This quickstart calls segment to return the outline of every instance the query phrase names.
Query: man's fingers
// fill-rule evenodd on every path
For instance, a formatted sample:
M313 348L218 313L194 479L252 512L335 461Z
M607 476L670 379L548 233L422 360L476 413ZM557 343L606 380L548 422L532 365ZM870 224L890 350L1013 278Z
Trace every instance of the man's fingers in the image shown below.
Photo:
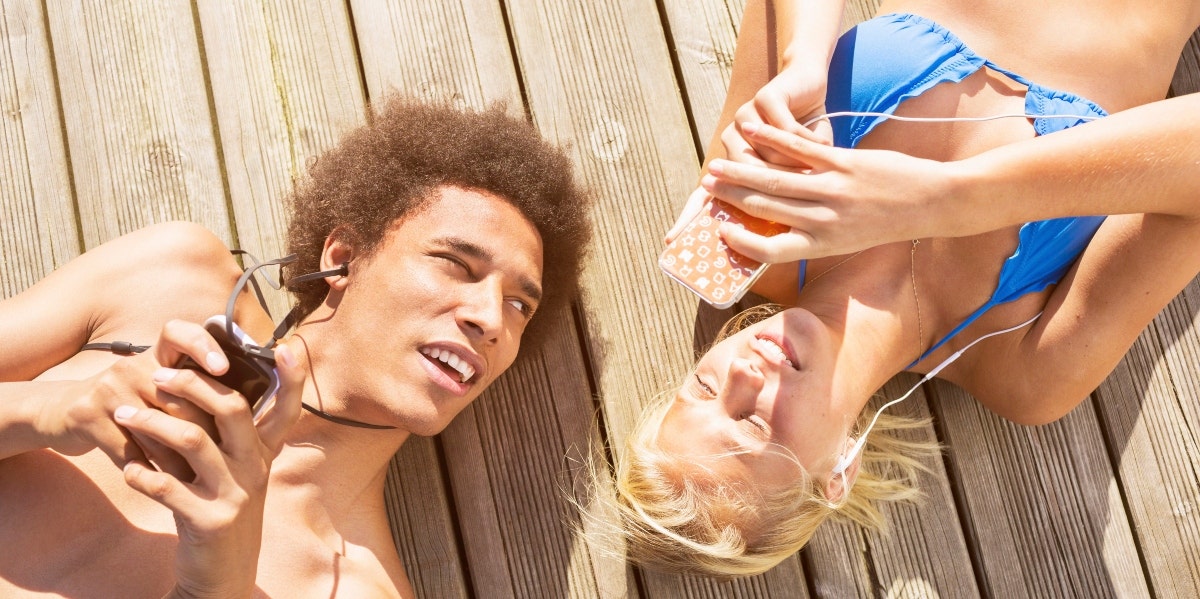
M140 409L129 406L120 406L114 413L115 420L136 436L151 439L184 457L196 475L197 479L216 480L228 473L221 452L212 438L201 428L195 424L171 417L155 409ZM162 502L167 490L156 486L147 495ZM161 477L147 476L138 478L142 483L158 485L162 483ZM173 509L177 507L164 501L164 505ZM173 481L180 482L172 476Z
M227 357L213 338L201 325L179 320L171 320L164 325L158 341L153 348L159 364L173 366L186 355L212 375L223 375L228 369L229 365Z
M131 461L123 467L124 478L128 486L163 505L173 510L179 509L185 505L190 496L186 486L171 474L156 471L144 463L137 461Z
M216 436L220 441L221 450L235 457L250 455L258 456L259 443L247 399L213 379L188 369L161 368L154 375L155 383L161 391L186 399L208 415L215 426ZM201 426L206 435L213 437L211 429Z
M288 344L282 344L275 349L277 371L280 378L280 389L258 423L258 433L262 443L274 454L278 452L288 429L298 420L301 410L301 399L307 372L306 366L301 360L300 353L294 352Z

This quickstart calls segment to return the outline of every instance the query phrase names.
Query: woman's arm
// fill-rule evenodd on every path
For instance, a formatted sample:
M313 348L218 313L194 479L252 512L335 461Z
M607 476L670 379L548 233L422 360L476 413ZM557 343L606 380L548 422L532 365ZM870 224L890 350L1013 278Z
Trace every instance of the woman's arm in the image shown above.
M832 139L832 131L823 120L812 134L798 123L825 112L824 107L828 67L839 32L844 0L748 0L739 30L733 69L725 101L704 159L705 164L716 158L729 158L761 164L763 159L786 163L786 157L771 152L769 148L753 148L741 135L739 124L766 122L794 133L809 135L811 139L828 142ZM703 206L708 198L707 192L698 188L690 197L676 222L664 237L667 244Z
M1200 94L1193 94L1142 106L1051 135L1002 146L958 162L940 163L889 151L834 149L768 126L751 127L747 138L814 167L811 171L760 167L726 161L712 162L702 184L710 193L757 216L790 225L794 232L765 239L742 230L721 231L732 248L756 260L776 263L851 252L880 244L914 238L966 236L1024 222L1062 216L1147 213L1185 219L1200 219L1200 118Z

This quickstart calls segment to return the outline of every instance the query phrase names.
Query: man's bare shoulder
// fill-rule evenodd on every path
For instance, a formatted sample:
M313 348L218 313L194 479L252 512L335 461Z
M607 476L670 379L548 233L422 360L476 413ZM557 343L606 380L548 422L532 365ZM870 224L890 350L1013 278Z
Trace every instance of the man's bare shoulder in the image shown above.
M0 336L21 342L0 347L0 371L5 372L5 380L29 380L75 354L87 342L121 340L143 345L154 341L163 323L173 318L201 320L223 310L225 300L240 270L222 239L200 226L190 223L171 222L150 226L113 239L75 258L28 289L0 303Z

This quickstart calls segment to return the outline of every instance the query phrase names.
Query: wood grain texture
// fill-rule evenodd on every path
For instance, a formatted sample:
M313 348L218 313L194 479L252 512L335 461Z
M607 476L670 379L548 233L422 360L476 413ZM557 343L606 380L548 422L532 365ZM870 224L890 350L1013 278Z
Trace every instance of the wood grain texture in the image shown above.
M398 93L428 100L480 108L497 101L506 101L514 115L524 112L514 57L510 49L501 4L498 0L461 0L430 2L419 0L352 0L350 4L363 62L363 75L370 97L376 101L390 93Z
M1200 388L1194 372L1200 360L1200 340L1196 332L1198 306L1184 294L1171 303L1139 338L1120 365L1096 393L1104 431L1119 472L1121 484L1140 546L1151 587L1157 597L1193 597L1200 594L1200 479L1195 462L1200 453Z
M176 219L201 223L228 243L232 242L225 183L220 168L196 24L191 4L181 0L161 2L81 0L48 4L48 18L84 243L88 249L119 235L153 223Z
M52 60L52 53L42 3L31 0L6 2L0 14L0 201L0 297L9 297L29 286L78 254L83 249L78 233L72 186Z
M1196 31L1183 50L1171 86L1171 96L1177 96L1200 91L1200 30Z
M684 341L690 337L697 301L659 272L654 260L661 248L661 236L685 196L695 187L698 163L655 2L604 0L584 3L510 3L506 6L532 119L545 134L568 147L583 180L597 197L594 246L585 270L585 343L603 409L609 443L619 452L640 406L665 388L691 363L691 350ZM674 577L643 577L645 594L656 596L684 595L687 581Z
M805 563L818 596L899 597L912 596L972 597L980 594L973 573L970 557L941 455L932 455L924 461L929 471L920 475L919 486L924 495L920 502L880 505L888 527L880 532L864 530L854 524L832 523L820 528L805 551ZM866 408L872 414L889 400L899 397L921 379L918 375L902 374L892 379ZM888 408L889 413L919 420L930 419L930 411L923 393L918 391L903 403ZM933 425L921 429L899 433L901 438L917 441L937 442Z
M421 597L455 598L471 596L463 558L458 544L459 530L441 472L443 466L435 438L410 437L389 465L385 496L393 537L415 592Z
M342 5L283 0L264 2L199 2L197 8L229 196L235 220L237 245L263 260L285 255L288 214L286 200L296 181L304 176L308 163L336 143L345 132L365 121L365 101L348 13ZM277 318L285 314L290 302L283 294L272 294L271 309Z
M951 447L949 463L959 493L969 537L977 542L970 550L978 555L983 593L996 596L1039 596L1137 597L1149 595L1124 507L1090 399L1061 420L1041 427L1025 427L1001 420L952 384L938 382L933 385L935 414L941 424L945 442Z
M570 500L574 493L567 457L590 445L595 421L579 341L571 326L570 314L565 310L554 316L558 327L543 351L519 361L470 408L462 413L442 435L474 591L484 597L511 597L620 596L634 590L625 580L627 571L621 560L591 552L576 535L582 523Z

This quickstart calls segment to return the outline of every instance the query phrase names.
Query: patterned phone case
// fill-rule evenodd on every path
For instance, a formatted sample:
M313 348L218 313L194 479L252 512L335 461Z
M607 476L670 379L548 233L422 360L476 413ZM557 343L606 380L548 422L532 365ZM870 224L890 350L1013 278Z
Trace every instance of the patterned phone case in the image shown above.
M740 299L750 288L767 266L731 250L720 238L717 227L723 222L729 222L764 236L772 236L789 230L788 226L750 216L734 207L711 198L705 207L666 248L659 258L660 268L671 277L717 308L727 308Z

